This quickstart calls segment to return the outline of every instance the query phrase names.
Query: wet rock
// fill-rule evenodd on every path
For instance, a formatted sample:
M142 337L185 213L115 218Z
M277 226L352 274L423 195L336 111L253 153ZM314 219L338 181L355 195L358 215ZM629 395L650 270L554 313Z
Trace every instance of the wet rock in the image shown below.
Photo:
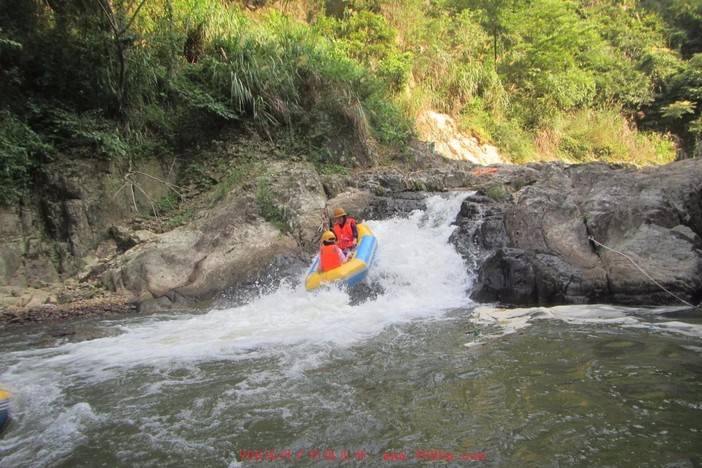
M472 199L466 201L457 221L459 228L453 239L463 255L488 252L490 258L479 267L479 279L473 294L475 298L525 305L542 305L602 301L627 304L656 304L677 302L674 298L662 291L656 281L686 300L696 303L702 296L702 251L700 237L702 218L699 206L702 194L702 160L677 162L665 166L640 170L596 164L575 166L549 165L531 166L540 173L537 181L521 188L503 200ZM624 253L651 276L645 275L626 258L611 249ZM590 235L610 249L590 243Z
M366 219L375 219L380 220L395 217L401 217L409 215L413 211L426 209L426 205L425 201L428 194L424 192L400 192L395 193L390 196L376 197L370 205L364 214Z
M381 284L377 283L362 282L351 288L348 292L350 300L350 304L353 306L357 306L366 302L374 300L383 295L385 291Z
M532 250L501 248L481 266L478 280L472 296L475 300L486 302L498 302L511 305L577 304L581 303L596 302L607 294L604 285L591 278L585 272L556 255Z
M34 307L15 308L11 307L0 310L0 328L19 326L41 322L73 319L88 316L113 315L119 315L136 312L136 308L122 298L113 296L108 298L99 298L62 305L41 305Z
M508 245L508 239L504 224L504 213L499 204L487 196L480 194L467 196L462 205L456 221L457 228L452 234L449 240L475 271L495 249Z
M302 274L309 266L311 259L309 255L305 255L301 254L287 254L274 257L263 270L252 275L244 281L223 291L211 305L219 309L245 304L257 297L271 293L279 288L284 283L294 289L301 284L303 279Z

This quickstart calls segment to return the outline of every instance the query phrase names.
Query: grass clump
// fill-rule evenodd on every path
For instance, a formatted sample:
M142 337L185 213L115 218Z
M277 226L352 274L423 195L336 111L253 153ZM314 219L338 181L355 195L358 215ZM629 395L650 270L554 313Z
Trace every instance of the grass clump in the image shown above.
M495 201L499 202L507 200L510 196L509 192L506 189L504 185L500 184L496 184L487 188L485 192L488 197Z
M247 161L243 162L236 162L227 169L224 177L212 188L211 197L213 203L224 199L226 195L236 188L240 187L258 172L259 164L255 162Z
M164 225L164 231L168 231L176 228L185 224L194 219L196 213L194 208L190 207L178 211L177 213L171 215L166 221Z
M664 135L640 132L633 128L629 122L619 114L610 110L599 111L588 109L560 116L549 131L542 133L539 149L540 153L552 159L559 159L571 162L590 162L597 161L611 163L624 163L636 165L659 164L669 162L674 159L675 149L671 139Z

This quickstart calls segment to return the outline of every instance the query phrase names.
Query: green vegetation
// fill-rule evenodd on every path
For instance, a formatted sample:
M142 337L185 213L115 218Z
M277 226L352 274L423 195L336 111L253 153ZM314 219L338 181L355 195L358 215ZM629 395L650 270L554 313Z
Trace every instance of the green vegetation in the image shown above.
M677 151L690 157L702 153L702 0L405 0L289 0L246 2L211 0L107 0L64 2L24 0L0 4L0 180L4 187L0 203L14 203L31 185L34 171L46 162L72 156L122 160L190 154L224 132L258 133L268 139L308 148L309 159L326 171L343 173L350 160L338 158L340 145L364 154L356 163L372 163L370 154L403 147L414 134L413 121L429 109L453 115L462 130L495 144L515 162L549 159L657 164L673 160ZM217 182L225 189L232 181Z
M169 217L162 228L167 231L167 230L171 230L186 223L194 218L195 214L194 210L190 207L183 209L178 211L173 215Z
M485 192L488 197L496 201L503 201L510 197L510 196L505 187L500 184L495 184L497 185L490 186Z
M220 182L215 185L212 191L212 201L216 202L221 200L236 187L241 185L255 174L259 168L255 163L249 162L240 162L227 170L225 175Z
M0 194L0 203L8 203L16 201L29 184L31 172L35 167L40 156L51 152L51 147L26 124L18 120L16 116L4 110L0 115L0 183L4 187Z
M180 200L176 194L171 192L167 195L161 198L156 204L157 212L166 214L175 210L178 208Z

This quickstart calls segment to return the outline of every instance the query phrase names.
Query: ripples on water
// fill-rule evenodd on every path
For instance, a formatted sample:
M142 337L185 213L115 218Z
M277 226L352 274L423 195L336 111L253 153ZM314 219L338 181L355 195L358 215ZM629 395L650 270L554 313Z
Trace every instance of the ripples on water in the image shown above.
M695 466L701 456L702 368L699 323L669 319L647 310L589 306L503 311L482 307L475 310L466 296L472 282L460 257L447 243L463 194L430 198L427 211L407 218L370 223L382 246L369 278L384 293L354 307L345 292L331 288L314 295L286 285L241 307L188 316L135 317L113 321L85 321L72 325L95 338L57 344L43 342L53 331L49 325L26 336L1 336L0 383L14 391L15 420L0 442L0 466L189 465L235 466L240 449L365 451L369 467L381 464L384 451L406 452L408 464L417 463L414 451L435 449L457 454L483 452L490 465L592 465ZM293 464L301 466L318 464L306 456Z

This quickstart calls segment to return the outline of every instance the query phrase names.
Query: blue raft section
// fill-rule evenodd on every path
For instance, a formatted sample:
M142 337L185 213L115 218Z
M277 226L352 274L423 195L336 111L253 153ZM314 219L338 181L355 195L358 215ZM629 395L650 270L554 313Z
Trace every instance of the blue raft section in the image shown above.
M374 257L377 245L377 240L375 236L369 235L362 238L353 257L365 263L366 268L351 276L345 279L344 283L349 287L355 286L366 278Z

